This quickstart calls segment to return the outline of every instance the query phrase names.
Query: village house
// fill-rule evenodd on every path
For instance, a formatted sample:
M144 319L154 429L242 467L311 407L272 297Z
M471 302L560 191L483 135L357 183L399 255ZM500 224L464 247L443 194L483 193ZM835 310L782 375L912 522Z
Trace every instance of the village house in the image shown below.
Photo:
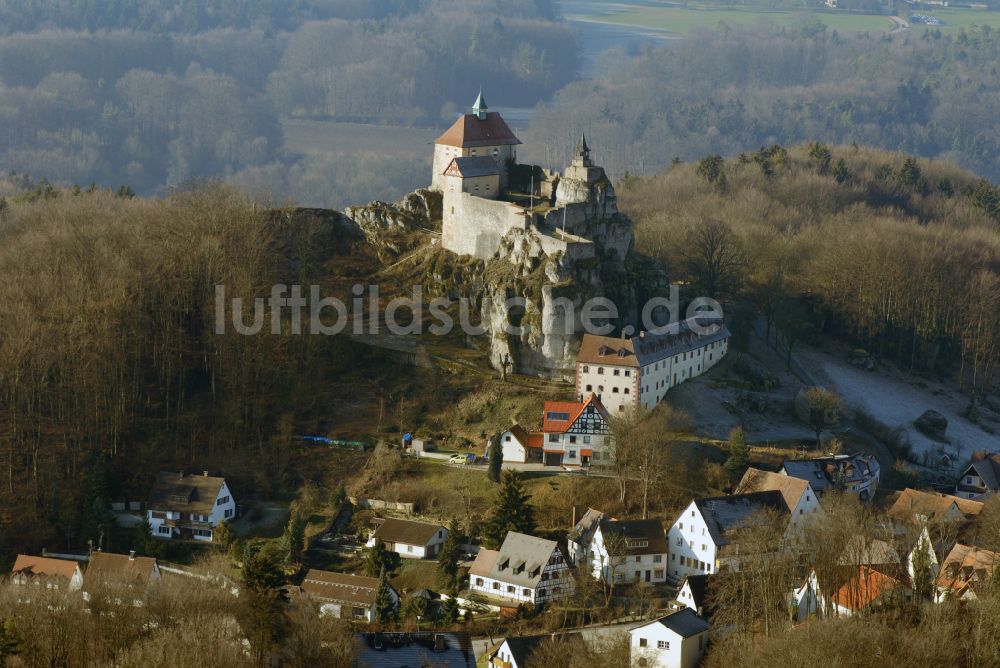
M990 551L959 543L955 545L941 564L937 578L935 600L941 602L948 598L955 598L959 600L977 600L977 589L988 586L990 580L994 575L997 566L1000 562L1000 552Z
M905 523L954 523L961 524L973 521L977 518L984 506L983 502L935 492L927 492L907 488L898 494L888 511L888 515L895 520Z
M447 529L441 525L410 520L390 518L383 520L371 535L367 543L370 548L380 541L388 551L395 552L405 558L426 559L433 559L437 557L448 533Z
M895 567L884 567L862 564L854 569L850 578L845 581L830 598L834 615L847 617L872 611L885 605L890 605L912 600L913 594L906 577Z
M328 615L339 618L361 620L368 622L374 622L376 613L375 606L379 583L377 578L325 571L311 568L306 574L301 585L301 590L311 599L319 603L321 615ZM398 606L400 596L390 585L389 594L394 606Z
M982 499L992 493L1000 491L1000 453L988 453L983 451L974 453L970 462L961 475L956 486L956 496L967 499Z
M588 570L594 578L609 584L616 584L637 582L660 583L667 581L666 566L669 553L662 524L657 520L618 520L607 517L598 511L589 509L568 535L568 549L574 563Z
M83 581L83 595L85 600L90 601L95 596L102 596L109 602L121 604L129 598L134 606L141 607L149 590L160 581L160 570L155 557L136 557L134 551L126 555L97 551L91 554Z
M817 495L809 481L789 476L749 467L737 487L735 493L742 494L755 492L776 491L780 492L786 504L790 510L790 517L791 527L800 530L808 519L822 513Z
M708 602L708 586L711 575L687 575L678 591L676 602L693 610L702 618L710 619L712 610Z
M39 586L44 584L46 588L53 589L65 588L69 591L76 591L81 589L83 584L83 574L78 562L72 560L38 556L18 554L12 569L11 582L21 585L32 584Z
M584 641L579 633L547 634L504 638L501 642L488 649L487 654L488 665L492 668L527 668L531 666L530 659L533 652L545 642L550 642L557 639L577 643Z
M643 332L630 338L621 338L584 334L576 362L576 389L578 394L596 393L612 415L641 407L651 409L662 400L668 390L707 371L719 362L727 352L730 333L724 324L701 322L698 328L692 318L670 326L673 330L662 334Z
M469 587L471 591L512 602L539 604L569 596L573 593L574 582L565 560L556 542L516 532L509 532L499 550L480 550L469 572Z
M857 455L832 455L817 458L785 461L780 472L785 475L809 481L814 491L820 495L832 489L839 489L846 493L856 495L862 502L870 502L876 493L880 475L880 465L874 455L859 454Z
M540 433L530 433L519 424L515 424L508 430L501 435L501 442L503 461L517 463L541 463L543 459L543 451L544 435Z
M356 655L354 665L358 668L391 668L412 667L455 668L474 668L476 662L471 639L468 633L418 631L414 632L377 632L355 633Z
M546 401L543 410L543 464L553 466L582 466L609 464L614 458L608 412L596 394L581 395L580 401Z
M236 512L236 504L224 478L210 476L206 470L202 475L168 472L160 472L150 494L147 509L147 519L154 537L169 539L176 538L209 542L213 540L214 530L220 523L234 519Z
M635 668L694 668L698 666L708 644L710 625L688 607L649 623L630 630L630 645L631 665Z
M739 570L739 534L764 518L766 513L773 513L787 521L791 515L780 491L767 491L711 498L695 499L682 512L668 531L668 544L670 552L669 572L676 581L688 575L713 574L725 567Z

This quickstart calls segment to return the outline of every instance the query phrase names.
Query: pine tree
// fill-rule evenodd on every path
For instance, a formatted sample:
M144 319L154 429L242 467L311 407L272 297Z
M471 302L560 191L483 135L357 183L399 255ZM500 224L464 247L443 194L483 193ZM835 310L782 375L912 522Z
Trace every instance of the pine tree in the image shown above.
M442 615L445 622L449 624L453 624L457 622L459 617L459 610L456 590L449 591L448 598L444 601Z
M392 598L388 581L388 575L386 569L383 567L379 575L378 587L376 592L375 605L375 621L381 625L387 625L395 622L397 618L397 608Z
M377 541L374 545L366 550L365 559L365 571L368 576L373 577L377 577L382 570L386 570L391 573L396 568L397 554L387 551L382 541Z
M330 504L333 510L338 511L346 499L346 490L343 481L340 481L336 489L330 499Z
M729 457L725 463L725 467L730 474L734 479L743 475L750 462L750 446L747 444L745 432L742 427L737 426L732 429L729 435Z
M503 473L496 503L484 530L484 537L487 547L495 549L501 544L509 531L515 531L529 534L535 530L534 509L530 502L531 497L524 489L521 472L508 470Z
M13 619L5 618L0 621L0 665L6 665L6 658L20 653L21 640Z
M488 478L493 482L499 482L502 470L503 456L501 438L501 434L497 434L491 439L489 451L489 457Z
M304 549L305 537L305 520L297 509L293 509L284 533L283 540L286 551L286 559L287 563L295 563L300 559Z
M285 581L284 574L277 559L270 550L259 550L254 553L244 557L242 572L243 582L248 589L259 592L270 590L276 590L282 587Z
M461 539L458 521L452 517L448 525L448 535L441 549L438 566L438 576L440 584L448 589L458 588L458 580L459 561L461 553Z
M234 539L230 525L227 521L222 521L213 529L213 542L221 546L223 550L227 550L228 551L232 544Z

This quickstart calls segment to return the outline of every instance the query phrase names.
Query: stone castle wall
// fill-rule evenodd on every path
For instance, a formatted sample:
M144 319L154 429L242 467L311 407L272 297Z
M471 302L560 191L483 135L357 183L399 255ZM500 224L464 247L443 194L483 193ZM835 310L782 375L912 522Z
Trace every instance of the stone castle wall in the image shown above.
M523 208L509 202L487 199L470 194L447 191L444 198L442 222L442 244L444 248L457 254L470 255L483 260L488 260L493 257L500 245L500 239L512 229L525 230L528 224Z

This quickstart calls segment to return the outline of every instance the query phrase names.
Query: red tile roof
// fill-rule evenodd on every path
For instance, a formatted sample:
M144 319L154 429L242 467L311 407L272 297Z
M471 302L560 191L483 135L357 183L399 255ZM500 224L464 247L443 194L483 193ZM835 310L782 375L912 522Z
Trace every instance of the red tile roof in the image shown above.
M545 401L543 411L543 433L565 433L581 415L589 404L593 403L598 410L605 418L609 415L596 395L592 393L584 402ZM567 414L567 419L563 420L550 417L551 414Z
M18 554L11 572L15 574L21 573L27 576L59 576L71 580L76 572L81 571L78 562L69 560Z
M842 607L857 611L864 609L901 585L900 581L867 565L861 565L856 575L843 585L833 596L833 601Z
M460 118L444 133L434 143L464 148L509 145L515 145L523 143L513 133L498 112L487 112L485 120L480 120L476 114L465 114Z

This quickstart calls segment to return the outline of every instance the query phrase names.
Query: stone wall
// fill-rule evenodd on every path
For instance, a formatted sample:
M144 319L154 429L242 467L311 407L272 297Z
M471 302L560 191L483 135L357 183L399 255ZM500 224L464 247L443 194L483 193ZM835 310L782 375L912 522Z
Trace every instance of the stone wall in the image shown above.
M523 208L508 202L486 199L465 193L457 193L449 191L445 193L442 222L442 246L448 250L461 255L470 255L483 260L487 260L493 257L500 245L501 238L512 230L526 230L527 222Z

